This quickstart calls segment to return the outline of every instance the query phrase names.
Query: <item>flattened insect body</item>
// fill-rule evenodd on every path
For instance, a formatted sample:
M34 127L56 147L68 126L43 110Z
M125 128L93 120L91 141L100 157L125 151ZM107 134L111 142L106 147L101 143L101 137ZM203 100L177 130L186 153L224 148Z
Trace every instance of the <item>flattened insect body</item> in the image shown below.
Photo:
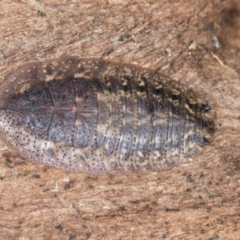
M34 63L26 65L7 77L0 90L0 135L10 147L26 159L68 171L80 171L95 174L152 170L161 169L168 166L182 162L202 148L213 132L213 121L209 114L210 106L201 100L191 91L167 77L148 69L143 69L130 65L113 64L97 59L79 59L75 57L64 57L40 63Z

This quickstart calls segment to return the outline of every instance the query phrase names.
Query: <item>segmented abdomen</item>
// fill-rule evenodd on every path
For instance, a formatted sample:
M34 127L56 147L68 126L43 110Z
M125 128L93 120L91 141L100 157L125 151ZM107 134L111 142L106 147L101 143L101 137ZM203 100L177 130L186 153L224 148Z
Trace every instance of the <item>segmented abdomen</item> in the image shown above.
M66 57L39 63L29 64L10 75L2 86L0 94L0 134L10 146L27 159L70 171L80 171L98 174L102 173L129 172L137 170L160 169L167 166L183 162L187 157L199 151L206 141L213 129L213 121L208 115L209 106L197 97L183 86L165 76L151 70L138 68L131 65L114 64L95 59L78 59L74 57Z

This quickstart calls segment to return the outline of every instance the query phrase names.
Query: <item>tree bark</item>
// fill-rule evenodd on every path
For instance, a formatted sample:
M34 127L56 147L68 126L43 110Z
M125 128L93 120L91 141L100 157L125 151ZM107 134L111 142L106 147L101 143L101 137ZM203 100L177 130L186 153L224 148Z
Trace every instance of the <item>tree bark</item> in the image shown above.
M1 81L3 82L6 75L28 62L41 61L65 55L99 58L115 62L129 63L158 70L201 94L211 105L215 120L215 133L210 144L198 155L193 157L186 163L161 171L142 174L90 176L79 173L68 173L28 162L7 149L2 140L0 146L0 239L159 239L238 239L240 232L240 209L239 205L240 195L240 145L239 141L240 131L240 2L236 0L222 1L194 0L132 1L128 0L70 1L59 2L55 0L40 2L32 0L17 1L3 0L0 4L0 35Z

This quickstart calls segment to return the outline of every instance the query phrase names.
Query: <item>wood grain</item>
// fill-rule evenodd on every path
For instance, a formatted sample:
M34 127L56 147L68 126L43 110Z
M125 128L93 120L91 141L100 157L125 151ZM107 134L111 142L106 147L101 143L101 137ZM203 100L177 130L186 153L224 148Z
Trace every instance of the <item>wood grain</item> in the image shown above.
M65 55L100 58L110 61L128 63L157 70L201 93L215 111L216 132L211 145L207 146L202 153L193 158L186 164L177 166L160 172L141 175L136 174L92 177L78 173L69 174L62 171L47 168L27 162L8 150L1 142L0 171L0 239L219 239L237 239L239 235L239 181L239 152L240 122L239 118L240 98L239 76L240 70L239 60L240 58L239 1L166 1L83 1L79 3L72 1L61 3L53 0L47 2L48 7L39 9L36 5L6 0L0 2L1 11L0 68L2 83L5 76L24 64L35 61L41 61ZM48 11L49 8L58 9L60 16L54 11Z

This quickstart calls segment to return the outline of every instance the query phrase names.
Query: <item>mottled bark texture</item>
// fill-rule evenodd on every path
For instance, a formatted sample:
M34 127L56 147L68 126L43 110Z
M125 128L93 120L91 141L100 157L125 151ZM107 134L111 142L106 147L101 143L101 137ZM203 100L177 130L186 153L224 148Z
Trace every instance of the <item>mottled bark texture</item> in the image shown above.
M0 239L221 239L238 239L240 231L239 185L240 181L240 145L239 141L240 133L240 14L240 1L201 0L197 1L119 1L69 1L62 3L53 0L43 3L26 0L17 2L5 0L0 2L0 33L1 83L5 76L27 62L42 61L64 55L99 58L110 61L135 64L139 66L158 70L201 94L202 98L207 99L214 112L216 131L210 144L199 154L191 158L188 162L163 171L141 174L90 176L79 173L68 173L34 164L26 161L7 149L5 144L1 140L0 163Z

